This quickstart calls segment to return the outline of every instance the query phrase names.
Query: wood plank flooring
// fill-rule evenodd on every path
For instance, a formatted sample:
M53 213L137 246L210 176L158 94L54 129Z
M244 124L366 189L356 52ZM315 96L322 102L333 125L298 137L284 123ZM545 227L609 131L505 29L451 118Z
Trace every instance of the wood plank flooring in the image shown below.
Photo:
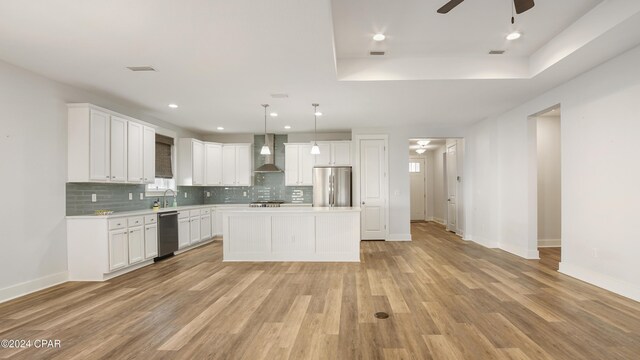
M221 242L213 243L104 283L67 283L0 305L0 339L60 339L63 347L50 349L0 349L0 357L20 359L606 359L637 359L640 352L640 304L560 274L537 261L524 260L499 250L490 250L462 240L433 223L414 223L412 227L414 242L362 242L362 263L221 263ZM375 319L374 313L382 311L391 314L387 320Z
M540 260L539 260L541 264L546 266L553 270L559 270L559 264L561 260L561 247L544 247L542 248L538 248Z

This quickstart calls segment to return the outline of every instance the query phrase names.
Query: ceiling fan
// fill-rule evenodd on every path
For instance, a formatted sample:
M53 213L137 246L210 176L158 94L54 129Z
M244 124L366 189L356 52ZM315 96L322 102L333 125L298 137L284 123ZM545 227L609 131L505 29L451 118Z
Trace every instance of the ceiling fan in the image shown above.
M514 0L515 9L517 14L521 14L535 6L534 0ZM453 9L462 3L465 0L451 0L443 6L436 11L441 14L446 14Z

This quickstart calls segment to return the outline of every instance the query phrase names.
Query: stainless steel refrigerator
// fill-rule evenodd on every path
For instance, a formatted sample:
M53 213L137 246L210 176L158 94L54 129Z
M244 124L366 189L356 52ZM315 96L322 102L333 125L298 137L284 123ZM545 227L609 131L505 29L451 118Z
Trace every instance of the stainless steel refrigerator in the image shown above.
M313 168L313 207L350 207L352 203L351 194L351 167L346 166L342 167L335 167L319 166Z

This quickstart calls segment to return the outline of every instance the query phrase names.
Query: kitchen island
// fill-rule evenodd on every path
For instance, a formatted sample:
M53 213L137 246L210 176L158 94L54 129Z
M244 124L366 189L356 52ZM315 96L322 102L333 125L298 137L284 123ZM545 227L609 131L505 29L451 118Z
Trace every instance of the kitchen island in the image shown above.
M360 208L348 207L309 207L307 208L259 208L227 209L222 210L223 244L223 261L298 261L321 262L360 262Z

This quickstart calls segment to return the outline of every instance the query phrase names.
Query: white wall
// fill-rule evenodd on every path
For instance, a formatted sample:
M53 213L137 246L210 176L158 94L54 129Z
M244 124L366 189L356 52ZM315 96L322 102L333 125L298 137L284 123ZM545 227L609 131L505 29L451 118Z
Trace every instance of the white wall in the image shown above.
M560 158L561 154L560 149L560 117L554 116L542 116L537 118L536 122L537 128L537 167L538 182L537 186L538 192L538 246L560 246L561 232L561 167Z
M434 170L433 203L434 208L433 211L434 221L445 224L446 214L446 204L445 184L444 161L443 153L444 155L446 152L446 147L443 145L431 151L434 158L434 165L433 172Z
M181 136L197 136L179 128L143 115L141 109L58 83L0 61L0 163L0 188L3 192L0 210L0 226L2 230L0 258L0 301L66 280L67 260L66 253L65 186L67 167L67 113L66 102L89 102L175 131Z
M434 185L435 181L435 152L433 150L425 152L426 170L426 201L427 219L431 221L434 220L435 203L434 201L435 189Z
M626 53L508 112L476 124L467 138L467 158L472 157L467 178L472 177L473 187L473 209L470 213L472 239L489 246L496 246L521 256L535 258L537 254L537 177L530 164L535 164L535 149L532 154L530 143L533 137L535 145L535 127L531 128L528 117L561 103L562 239L563 252L560 271L640 301L640 268L637 264L640 251L640 222L636 220L640 211L640 162L637 157L640 152L640 101L640 46ZM620 191L619 197L611 191L615 189Z

